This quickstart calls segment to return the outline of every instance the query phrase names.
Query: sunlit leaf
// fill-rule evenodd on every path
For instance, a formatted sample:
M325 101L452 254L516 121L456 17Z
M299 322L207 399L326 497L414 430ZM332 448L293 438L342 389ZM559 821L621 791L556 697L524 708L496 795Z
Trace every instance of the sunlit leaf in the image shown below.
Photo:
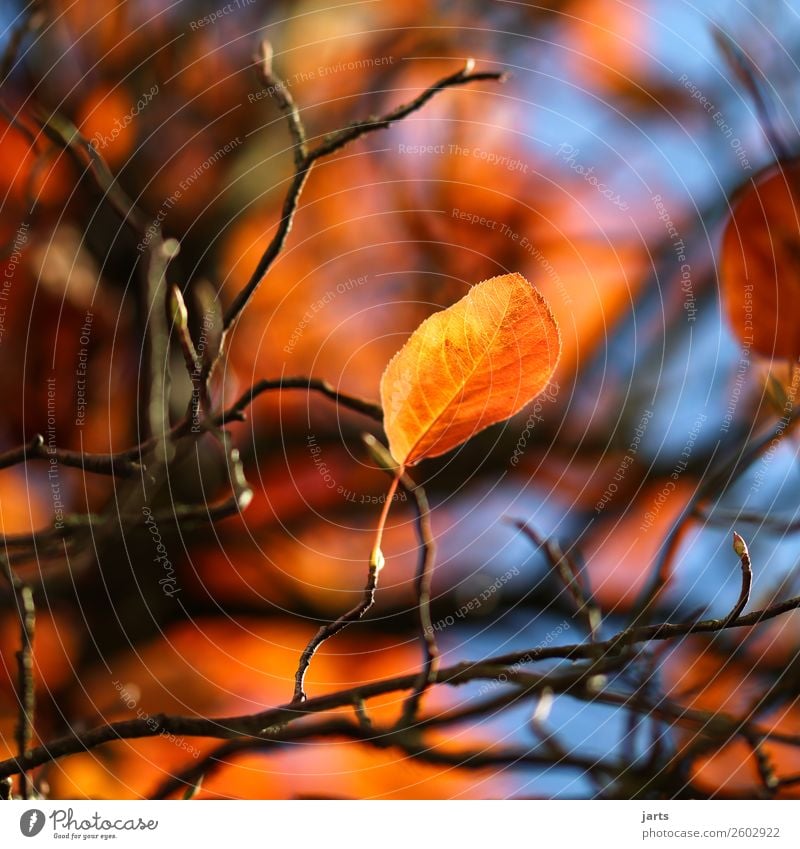
M797 320L796 309L800 296L800 163L795 161L769 167L742 191L735 203L723 239L720 275L723 302L733 330L744 346L764 356L795 359L800 355L800 324Z
M381 397L384 414L384 425L393 457L402 465L412 465L424 458L440 455L461 444L483 428L511 417L544 389L557 364L561 347L559 329L544 298L518 273L491 278L473 287L462 300L425 320L387 366L381 381Z

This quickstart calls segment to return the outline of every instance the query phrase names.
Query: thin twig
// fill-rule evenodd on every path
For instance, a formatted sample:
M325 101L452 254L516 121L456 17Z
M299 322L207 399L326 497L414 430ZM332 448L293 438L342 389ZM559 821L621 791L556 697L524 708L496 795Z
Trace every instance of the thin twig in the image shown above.
M765 798L773 798L778 791L780 782L777 776L771 759L765 750L763 744L763 739L756 735L746 731L742 735L752 749L763 791Z
M359 724L340 719L332 719L305 730L288 728L267 739L237 739L224 744L177 775L169 777L150 796L156 799L166 799L187 785L194 785L201 774L207 776L228 765L230 757L247 752L263 750L270 751L298 741L309 743L334 739L347 739L382 750L395 749L415 760L437 766L448 766L471 770L494 768L523 769L533 766L553 766L551 752L541 752L536 749L490 749L454 752L423 743L414 734L390 728L367 728ZM557 765L593 772L602 771L613 776L632 769L621 764L605 762L601 759L566 752Z
M321 645L344 629L350 624L362 618L373 605L378 582L379 569L377 564L370 561L367 580L362 595L361 601L353 608L334 621L321 627L307 645L301 655L295 675L294 694L293 701L301 702L307 699L304 687L305 677L309 666L314 655Z
M279 102L288 118L290 130L295 138L295 173L285 198L277 231L264 252L246 285L237 295L225 313L223 323L223 337L240 316L281 251L291 230L298 203L311 169L315 162L336 152L352 142L372 132L386 128L420 109L439 92L450 88L484 80L501 81L506 78L503 73L489 72L472 73L474 62L470 59L461 70L436 82L410 102L379 116L360 121L329 135L315 148L300 156L305 140L304 134L299 136L303 144L297 144L298 127L302 127L297 111L284 86L272 72L270 64L262 59L260 66L262 74L267 73L273 89L278 94Z
M430 519L430 509L426 494L422 486L415 483L408 474L404 473L401 477L401 482L404 488L412 497L415 508L416 519L415 524L420 550L415 585L421 645L423 649L423 662L418 681L413 690L404 703L400 722L400 726L408 726L414 722L422 696L435 678L439 655L430 609L431 599L431 585L436 555Z
M369 560L367 580L359 603L332 623L322 626L308 644L302 653L295 676L295 683L293 701L300 702L306 700L304 681L308 668L315 653L323 643L337 634L353 622L360 620L373 606L380 572L384 564L384 559L381 549L383 531L393 497L400 480L399 473L393 479L386 497L377 528L375 544Z
M33 460L53 460L62 465L81 469L85 472L122 477L128 477L141 473L141 465L131 459L130 451L117 454L98 454L75 451L46 445L43 435L37 434L27 444L0 453L0 470Z
M77 164L92 176L104 199L108 201L121 219L138 237L145 257L142 267L142 303L144 319L145 369L148 379L141 387L145 422L150 436L156 440L156 446L166 447L169 428L167 424L167 394L169 390L168 351L169 338L166 323L169 295L165 277L167 267L180 249L176 239L164 239L158 226L132 201L122 188L101 155L68 118L58 112L47 114L40 112L38 116L44 134L64 148Z
M304 389L321 393L341 406L363 414L379 422L383 421L383 412L380 404L341 392L325 380L302 376L260 380L244 392L236 402L216 418L215 422L221 425L233 420L242 420L246 408L260 395L268 391L290 389Z
M402 741L404 749L411 743L415 752L428 750L421 742L420 731L431 728L441 728L462 723L466 719L491 713L494 709L518 704L524 698L535 698L543 692L570 692L595 675L601 668L608 672L612 665L591 663L574 669L568 673L551 673L541 676L524 676L523 686L504 693L502 697L428 716L419 720L413 729L395 726L378 730L359 708L364 699L357 697L354 703L359 721L358 727L363 730L363 737L358 738L360 742L370 743ZM285 723L278 723L268 728L257 738L236 739L224 744L177 776L172 777L155 792L155 799L169 795L198 774L224 766L224 758L234 753L254 748L267 747L278 742L311 742L321 734L334 733L338 726L328 723L315 726L306 725L298 728L288 728ZM452 764L475 768L478 764L470 753L452 753ZM602 770L602 764L598 762L588 769ZM568 757L561 765L568 766L572 763ZM617 767L606 771L612 774L618 772ZM512 679L517 673L511 673Z
M413 688L418 681L418 673L413 673L398 678L376 681L347 690L273 708L254 714L214 718L177 716L158 714L146 718L125 720L70 734L31 750L21 763L16 758L0 761L0 777L17 774L23 769L29 769L118 740L154 737L164 734L224 739L246 736L262 737L298 719L325 711L352 705L358 697L364 699ZM568 673L558 672L545 673L540 676L528 675L489 663L461 664L437 672L437 683L458 686L473 680L495 680L506 671L510 682L518 679L530 696L545 687L561 692L570 690L579 682L604 669L611 669L617 661L592 662L572 667Z
M746 544L744 540L738 533L734 532L733 537L733 546L734 550L740 559L741 567L741 587L740 594L736 603L728 616L728 620L733 621L737 619L744 610L749 600L753 578L750 555Z
M784 519L777 516L746 512L738 512L734 510L724 510L715 506L707 511L698 510L693 517L700 519L706 524L719 525L729 525L733 523L755 525L760 529L772 530L783 535L791 534L800 531L800 519L795 518L789 519Z
M296 104L288 88L283 81L274 74L272 69L273 51L271 43L266 39L261 42L255 61L263 84L276 100L281 111L285 114L290 133L294 142L293 153L295 168L301 170L307 155L307 147L306 132Z
M542 536L524 520L511 518L510 522L526 536L534 546L543 550L551 567L570 596L578 614L583 620L591 641L595 642L599 637L601 617L599 607L591 601L589 594L582 585L580 572L569 556L563 552L558 543Z
M300 376L260 381L245 391L232 406L197 423L197 429L192 431L193 423L189 415L170 428L169 437L173 442L187 436L216 430L231 422L244 421L246 408L260 395L271 390L300 389L318 392L334 401L338 405L360 413L378 421L382 421L382 408L377 403L341 392L322 379ZM88 472L134 478L145 469L144 460L157 445L158 439L150 438L131 448L112 454L87 453L46 447L42 435L37 435L30 443L0 454L0 470L28 461L54 458L63 465L82 469ZM78 528L101 520L97 516L75 515L64 519L64 528L48 528L23 535L0 536L6 545L18 548L28 547L60 539ZM235 494L217 505L175 505L174 514L164 514L159 520L169 521L173 518L192 519L203 521L221 519L241 512L243 500Z
M653 564L650 577L637 598L631 620L631 626L635 627L644 622L656 603L669 578L671 563L691 519L696 516L699 505L709 497L719 498L736 479L747 470L757 457L771 445L775 445L789 434L800 421L800 405L788 407L784 415L774 427L756 440L733 446L713 467L698 485L690 500L676 519L661 546Z
M158 440L154 438L147 439L132 447L116 453L97 453L81 452L47 446L43 436L37 434L29 443L0 453L0 470L32 460L41 460L53 458L63 465L78 468L88 472L126 477L138 475L142 470L142 458L156 447ZM243 421L247 407L260 395L268 391L288 389L304 389L321 393L341 406L363 414L379 422L383 419L382 408L378 403L347 394L336 389L325 380L302 376L262 380L245 391L231 407L208 418L199 429L203 431L234 421ZM185 417L170 429L169 436L173 441L189 434L192 423L190 417Z
M351 705L356 698L368 698L414 688L418 680L418 672L376 681L350 689L291 703L254 714L216 718L186 717L158 714L146 719L125 720L65 736L30 751L21 764L14 758L0 761L0 778L117 740L156 736L163 733L224 739L245 734L260 734L265 729L289 723L304 716ZM582 660L590 661L589 666L574 671L572 682L597 674L606 660L618 662L620 653L628 646L641 643L669 640L692 634L715 633L729 629L752 626L800 608L800 596L744 615L731 622L725 618L679 623L665 623L628 629L604 641L557 646L539 646L509 653L478 662L467 661L437 670L434 683L455 686L474 680L496 680L500 674L507 674L509 680L519 677L518 666L549 659ZM549 686L556 690L558 685L551 675L542 675L538 680L540 687ZM782 742L800 742L800 738L772 733L771 737ZM691 715L690 711L681 709L681 716ZM598 649L602 650L601 659L597 659Z

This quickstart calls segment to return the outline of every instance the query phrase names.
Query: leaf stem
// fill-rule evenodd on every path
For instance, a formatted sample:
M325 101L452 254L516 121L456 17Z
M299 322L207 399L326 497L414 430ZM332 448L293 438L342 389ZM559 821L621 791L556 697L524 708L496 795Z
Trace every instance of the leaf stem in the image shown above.
M383 534L392 501L405 470L401 465L395 472L384 502L376 530L375 541L369 560L368 574L361 600L357 605L333 622L321 627L303 651L295 675L293 703L302 702L307 699L304 687L304 680L313 656L323 643L347 627L352 622L360 620L373 605L379 574L384 564L384 558L381 548Z
M382 568L384 562L381 547L385 527L393 499L405 470L404 466L399 466L395 472L390 484L381 512L376 530L375 541L371 557L371 562L375 561L379 563L378 569Z

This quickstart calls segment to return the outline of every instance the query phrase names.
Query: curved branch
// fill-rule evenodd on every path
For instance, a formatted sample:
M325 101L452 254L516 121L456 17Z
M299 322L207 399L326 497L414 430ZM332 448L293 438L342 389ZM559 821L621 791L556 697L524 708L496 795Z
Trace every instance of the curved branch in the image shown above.
M408 474L404 473L401 477L401 482L404 488L412 497L416 512L416 527L420 550L417 572L415 579L415 590L417 598L420 638L423 649L423 664L417 684L405 703L400 721L401 725L410 725L415 719L421 698L435 678L439 656L439 652L430 612L431 592L431 584L435 559L435 547L430 520L430 509L426 494L421 485L416 484Z
M65 756L85 751L115 740L158 736L164 734L227 739L243 735L262 736L267 729L286 724L301 717L351 705L357 700L414 688L418 681L417 672L382 680L252 714L218 718L171 716L160 714L144 719L126 720L71 734L30 751L25 758L0 761L0 779L44 764ZM591 664L575 671L570 687L590 670L592 675L602 671L603 664L618 661L620 653L630 646L651 641L661 641L697 633L714 633L732 628L749 627L800 608L800 595L785 601L731 620L723 618L681 623L665 623L628 629L605 641L558 646L540 646L495 657L479 662L463 662L437 671L433 683L455 686L474 680L496 680L502 674L511 682L520 678L519 666L548 659L588 660ZM562 679L551 675L536 677L537 687L550 687L555 693ZM530 676L524 676L528 686L532 686Z
M166 799L184 786L196 784L198 780L228 765L226 759L244 753L262 750L270 751L295 742L309 743L342 739L360 743L381 750L397 750L404 755L427 764L475 770L500 767L505 769L538 766L558 766L575 768L590 772L602 771L613 777L623 772L627 774L636 773L637 769L629 765L607 763L602 760L573 753L563 753L555 760L550 752L540 752L536 749L494 749L453 752L427 745L415 734L386 728L371 729L359 724L344 720L330 720L309 729L287 729L271 739L237 739L224 744L176 775L168 778L151 794L154 799Z
M234 420L239 421L243 419L245 409L260 395L268 391L290 389L304 389L321 393L339 405L363 414L379 422L383 421L383 409L378 403L344 393L334 387L328 382L322 379L303 376L295 376L260 380L242 394L234 404L214 419L215 423L222 426L228 421Z
M0 470L33 460L53 460L62 465L81 469L86 472L124 477L129 477L141 472L141 465L133 460L131 455L132 449L118 454L103 454L82 452L46 446L44 437L37 433L29 443L7 451L0 453Z
M295 140L295 173L284 200L278 229L257 264L248 282L236 296L224 315L223 326L223 343L220 347L220 356L224 348L224 337L242 313L282 249L291 230L299 200L312 167L316 161L330 155L369 133L385 128L419 110L438 93L446 89L484 80L503 81L506 74L493 72L472 73L474 62L470 59L461 70L436 82L411 101L379 116L360 121L329 135L315 149L303 153L305 146L305 135L298 135L299 116L284 84L272 74L270 57L262 52L261 68L262 74L278 97L279 104L288 117L290 129Z

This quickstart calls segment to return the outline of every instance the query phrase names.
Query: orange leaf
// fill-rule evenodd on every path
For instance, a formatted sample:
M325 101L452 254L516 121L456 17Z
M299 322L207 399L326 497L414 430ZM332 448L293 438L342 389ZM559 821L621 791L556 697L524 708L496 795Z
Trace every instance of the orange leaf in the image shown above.
M796 309L800 296L800 269L797 259L800 254L800 164L793 162L768 167L743 190L735 203L723 237L720 276L724 305L733 330L744 345L765 356L795 359L800 355L800 325L797 320Z
M561 347L559 329L546 302L524 277L517 273L494 277L475 286L457 303L425 320L389 363L381 379L381 397L384 414L384 425L393 457L403 466L412 465L425 458L441 455L464 442L479 431L516 413L544 389L557 364Z

